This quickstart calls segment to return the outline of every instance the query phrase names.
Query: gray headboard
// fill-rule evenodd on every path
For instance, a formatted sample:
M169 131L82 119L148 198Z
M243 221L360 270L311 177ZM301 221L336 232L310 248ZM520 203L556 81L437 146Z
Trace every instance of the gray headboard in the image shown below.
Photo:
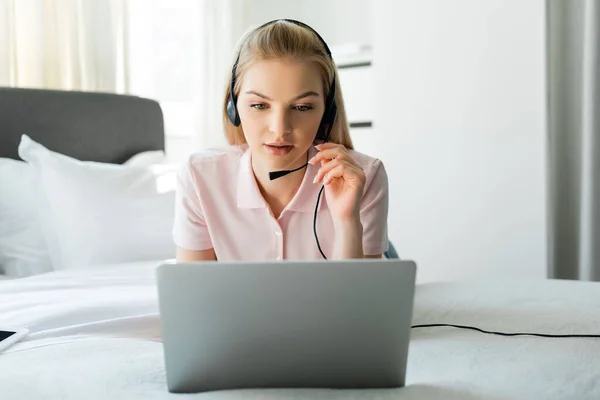
M13 88L0 88L0 157L19 159L17 149L22 134L26 134L34 140L54 151L82 160L121 164L135 154L142 151L155 150L164 150L165 143L163 117L159 104L155 101L133 96L103 93Z

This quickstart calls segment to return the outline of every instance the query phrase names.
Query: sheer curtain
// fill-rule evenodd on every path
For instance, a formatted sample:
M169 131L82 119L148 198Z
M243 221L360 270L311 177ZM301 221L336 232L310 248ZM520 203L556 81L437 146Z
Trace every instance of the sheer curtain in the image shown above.
M0 85L7 86L55 89L101 91L125 93L128 86L127 77L125 32L127 23L125 0L90 1L86 0L0 0Z
M154 99L160 102L165 118L167 151L172 153L172 158L181 159L193 150L225 144L222 129L221 107L226 80L229 73L235 45L245 30L245 0L0 0L0 86L111 92L137 95Z
M236 45L246 29L244 4L243 0L221 0L219 1L204 1L201 15L202 32L199 36L201 40L196 59L198 68L195 83L194 102L197 107L195 125L198 132L196 146L201 148L219 146L225 144L222 121L222 106L226 81L231 77L231 65L235 56Z
M600 281L600 0L548 0L548 22L549 158L549 191L551 229L549 236L549 277L556 278Z

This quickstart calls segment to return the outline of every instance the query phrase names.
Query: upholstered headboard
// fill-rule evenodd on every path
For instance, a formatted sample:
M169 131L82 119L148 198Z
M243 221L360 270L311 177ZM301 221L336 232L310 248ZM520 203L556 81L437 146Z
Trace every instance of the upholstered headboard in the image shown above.
M25 134L52 150L85 161L94 161L120 164L139 152L153 150L164 150L165 143L163 117L159 104L155 101L133 96L102 93L15 88L0 88L0 157L19 159L17 150L21 135Z

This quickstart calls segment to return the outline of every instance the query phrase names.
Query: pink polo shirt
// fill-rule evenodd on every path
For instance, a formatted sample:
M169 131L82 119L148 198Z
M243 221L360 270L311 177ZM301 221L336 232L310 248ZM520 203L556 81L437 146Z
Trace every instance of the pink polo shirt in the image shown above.
M313 230L313 220L316 203L321 184L314 184L313 180L319 166L308 165L305 169L294 173L305 173L299 189L278 219L274 218L258 187L251 166L251 154L247 145L205 151L191 155L179 174L176 198L173 237L176 245L187 250L205 250L213 247L218 261L248 261L322 259L315 240ZM363 252L368 255L381 254L387 250L388 183L386 171L381 161L350 149L350 154L362 167L366 174L366 184L361 206L360 216L363 227ZM325 193L322 193L317 216L317 232L322 250L329 259L332 255L335 232ZM309 156L315 155L318 150L311 148Z

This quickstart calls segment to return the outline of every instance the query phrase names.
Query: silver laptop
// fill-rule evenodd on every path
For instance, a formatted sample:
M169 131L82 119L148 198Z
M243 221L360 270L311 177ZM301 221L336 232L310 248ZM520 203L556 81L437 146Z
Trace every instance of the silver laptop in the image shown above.
M378 260L254 262L208 262L160 265L157 271L158 290L162 329L167 385L169 392L190 393L217 390L252 388L387 388L404 386L414 297L416 266L412 261Z

